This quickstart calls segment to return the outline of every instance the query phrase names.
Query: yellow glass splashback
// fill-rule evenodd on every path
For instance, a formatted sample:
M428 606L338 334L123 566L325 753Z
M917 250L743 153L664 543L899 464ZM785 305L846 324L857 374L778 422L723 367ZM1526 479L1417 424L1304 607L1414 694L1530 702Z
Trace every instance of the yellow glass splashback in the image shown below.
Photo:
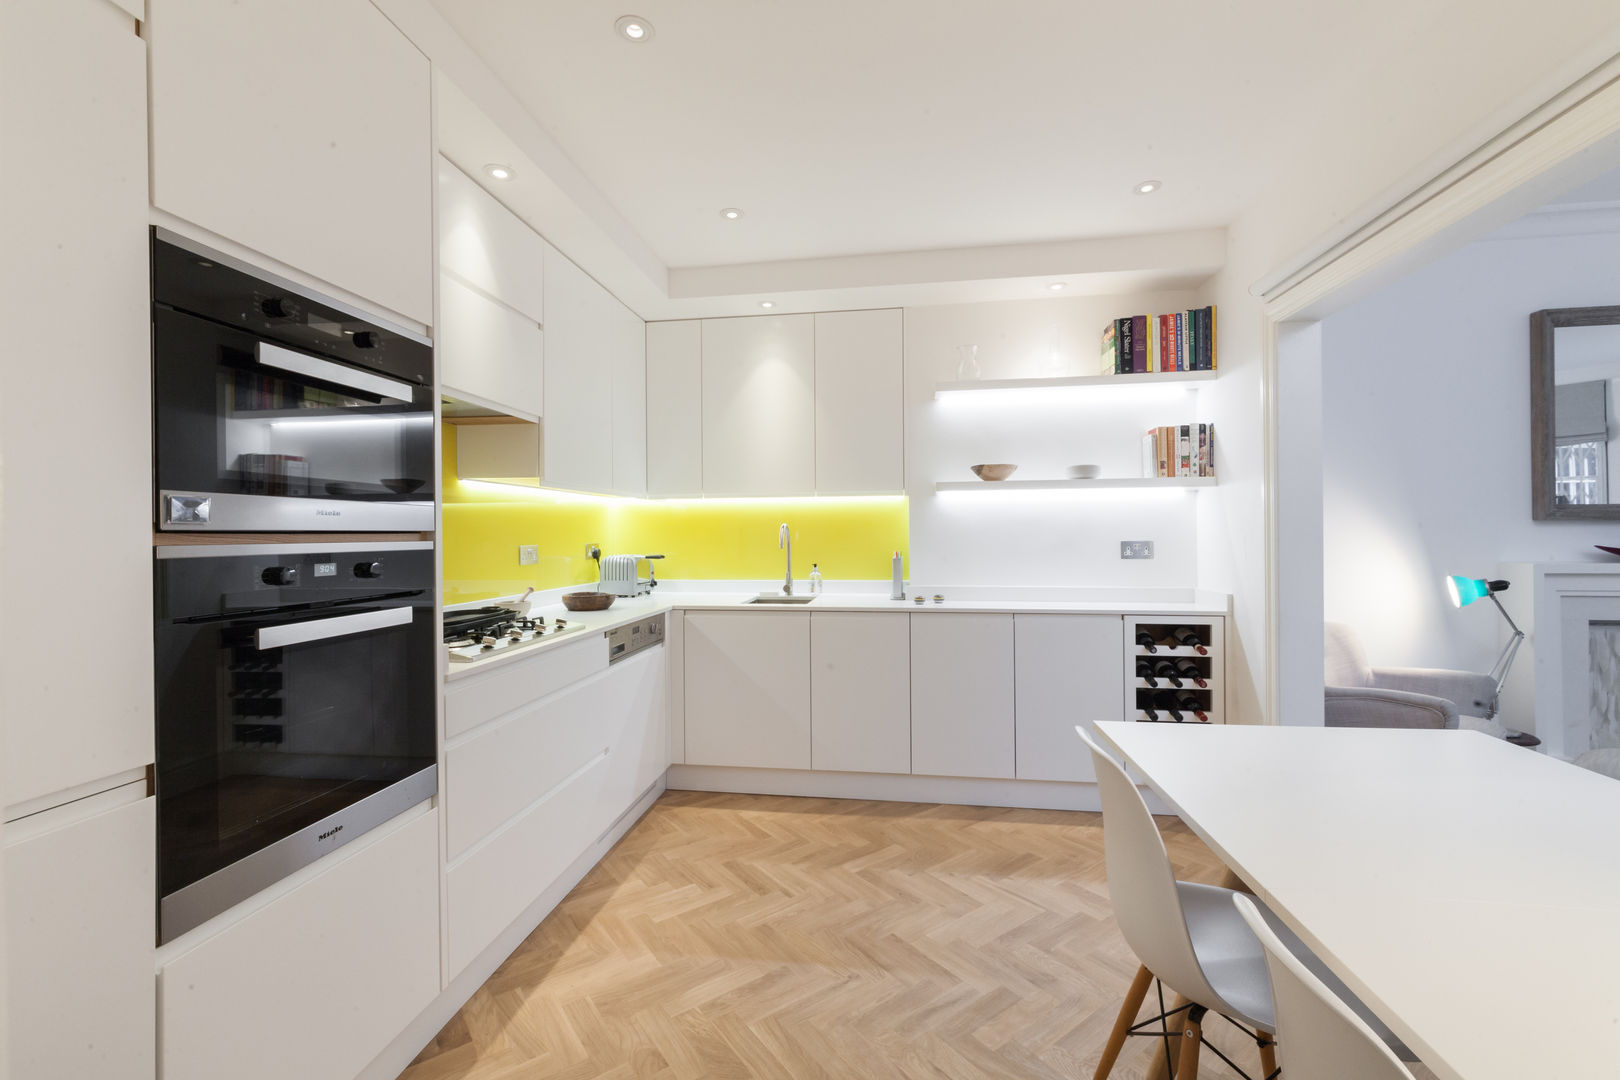
M643 500L572 495L510 485L460 481L455 474L455 425L443 424L443 549L445 602L451 604L522 592L529 585L541 590L597 581L596 565L587 555L588 545L599 544L604 554L664 554L656 575L668 579L773 579L783 574L783 555L778 546L778 527L785 520L793 531L795 577L806 580L814 562L827 579L889 579L893 551L907 552L909 531L907 500L903 497L833 497L790 499ZM519 545L536 545L540 561L530 566L519 566Z

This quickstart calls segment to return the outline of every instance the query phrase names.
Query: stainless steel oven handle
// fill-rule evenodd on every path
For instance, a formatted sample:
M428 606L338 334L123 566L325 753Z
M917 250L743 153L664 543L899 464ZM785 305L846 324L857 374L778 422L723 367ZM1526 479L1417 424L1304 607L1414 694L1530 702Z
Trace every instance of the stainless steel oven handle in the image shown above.
M412 621L414 609L410 605L354 614L318 619L263 628L256 631L256 647L261 650L324 640L408 623Z
M366 393L376 394L408 402L412 400L413 387L406 382L355 370L343 365L261 341L257 345L257 359L260 364L319 379Z

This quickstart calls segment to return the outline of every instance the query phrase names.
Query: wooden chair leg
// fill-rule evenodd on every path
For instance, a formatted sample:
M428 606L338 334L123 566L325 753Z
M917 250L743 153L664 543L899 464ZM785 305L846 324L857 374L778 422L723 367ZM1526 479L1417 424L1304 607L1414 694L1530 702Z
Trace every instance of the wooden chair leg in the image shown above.
M1184 1028L1176 1073L1177 1080L1197 1080L1199 1057L1201 1046L1201 1020L1206 1010L1196 1006L1188 1012L1188 1018Z
M1094 1080L1105 1080L1109 1076L1144 1000L1153 979L1152 973L1144 966L1140 966L1123 1002L1111 1034L1094 1074Z
M1186 1021L1186 1008L1190 1003L1188 999L1178 994L1173 996L1169 1009L1174 1015L1167 1025L1170 1036L1170 1049L1168 1055L1163 1041L1159 1039L1153 1040L1154 1050L1148 1067L1144 1074L1145 1080L1176 1080L1181 1035Z
M1275 1054L1275 1042L1271 1037L1262 1032L1259 1036L1259 1054L1261 1062L1263 1078L1270 1078L1277 1070L1277 1066Z

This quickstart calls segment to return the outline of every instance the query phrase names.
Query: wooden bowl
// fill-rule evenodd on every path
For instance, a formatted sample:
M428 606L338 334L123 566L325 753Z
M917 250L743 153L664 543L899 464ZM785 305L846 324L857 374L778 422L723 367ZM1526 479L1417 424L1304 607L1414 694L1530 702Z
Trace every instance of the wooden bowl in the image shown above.
M1017 470L1017 464L997 463L995 464L979 464L971 466L972 472L980 479L986 481L1002 481L1010 477Z
M591 591L564 594L561 598L565 608L571 611L597 611L609 608L615 600L615 594Z

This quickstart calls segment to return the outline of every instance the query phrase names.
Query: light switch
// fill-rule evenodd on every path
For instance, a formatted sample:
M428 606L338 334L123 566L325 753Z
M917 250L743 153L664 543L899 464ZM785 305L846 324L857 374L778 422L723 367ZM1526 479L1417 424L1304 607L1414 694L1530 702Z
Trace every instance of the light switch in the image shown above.
M520 545L519 550L519 565L535 565L538 561L538 550L537 545Z

